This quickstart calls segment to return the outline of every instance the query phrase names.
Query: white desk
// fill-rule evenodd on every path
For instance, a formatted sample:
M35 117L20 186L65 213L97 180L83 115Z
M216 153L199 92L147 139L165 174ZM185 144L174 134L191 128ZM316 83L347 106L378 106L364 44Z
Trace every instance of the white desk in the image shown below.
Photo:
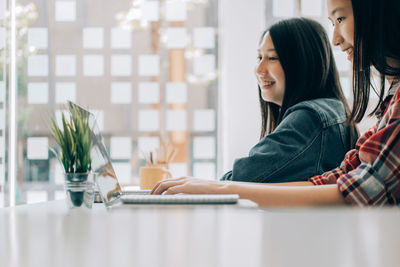
M19 207L12 209L0 209L0 266L70 267L85 266L101 267L146 266L306 266L330 267L355 266L367 267L371 266L388 267L400 266L400 209L321 209L269 210L247 209L230 206L139 206L107 212L101 205L88 212L68 212L63 201L55 201L46 203Z

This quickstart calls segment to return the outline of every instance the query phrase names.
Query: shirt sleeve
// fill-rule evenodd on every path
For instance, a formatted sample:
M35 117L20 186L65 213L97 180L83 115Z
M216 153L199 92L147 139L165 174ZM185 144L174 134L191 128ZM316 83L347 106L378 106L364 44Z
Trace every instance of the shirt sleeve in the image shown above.
M358 151L354 149L353 149L346 154L345 159L344 159L339 167L332 170L324 173L325 174L314 176L308 180L315 184L314 185L336 184L338 179L341 175L345 174L347 170L351 169L355 165L359 165L358 155Z
M339 177L337 184L345 199L349 203L362 206L369 205L373 205L398 204L400 199L400 124L397 119L385 127L372 136L361 146L359 155L361 163L357 168Z
M232 180L232 171L233 170L229 171L223 175L220 179L221 180Z
M354 151L350 151L346 156L340 167L336 169L319 176L312 177L310 181L317 185L336 182L340 191L343 195L346 202L360 206L373 205L381 206L387 204L398 204L400 200L400 104L399 97L395 96L393 101L389 104L388 110L377 124L363 135L358 143L358 147Z
M362 145L373 135L376 130L378 123L376 125L365 132L357 141L355 148L346 153L345 157L339 167L332 170L324 173L320 175L315 176L309 179L315 185L336 184L339 177L358 167L361 163L359 159L359 150Z

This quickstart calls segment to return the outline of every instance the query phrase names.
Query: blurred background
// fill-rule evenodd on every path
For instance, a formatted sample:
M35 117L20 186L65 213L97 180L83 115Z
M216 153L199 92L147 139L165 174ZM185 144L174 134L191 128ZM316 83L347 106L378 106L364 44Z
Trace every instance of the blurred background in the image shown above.
M15 56L17 61L17 135L17 170L15 199L17 204L31 203L64 198L62 166L48 148L57 148L47 126L49 116L54 116L59 120L68 100L74 101L91 110L96 116L117 175L122 184L138 185L138 168L145 164L141 151L146 152L159 147L162 141L168 141L178 148L178 153L170 167L173 176L187 175L215 180L231 168L235 158L246 156L250 148L258 142L261 127L256 80L253 73L257 55L256 51L260 35L269 25L283 18L303 16L315 19L325 26L331 38L332 29L326 14L326 1L322 0L102 0L16 0L17 48L15 55L10 55L8 44L10 36L10 17L5 0L0 0L0 178L0 207L8 205L10 196L7 166L8 144L7 98L9 63L10 56ZM351 103L351 66L340 49L334 48L335 56L345 94ZM362 133L372 122L371 118L367 118L359 125Z

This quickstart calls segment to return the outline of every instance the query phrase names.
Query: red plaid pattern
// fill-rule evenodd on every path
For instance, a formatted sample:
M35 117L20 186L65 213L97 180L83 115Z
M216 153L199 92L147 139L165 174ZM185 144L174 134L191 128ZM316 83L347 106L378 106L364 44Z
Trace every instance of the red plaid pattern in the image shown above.
M392 84L387 97L381 105L377 114L378 120L377 124L362 135L358 140L355 148L347 153L344 160L339 167L335 169L308 179L316 185L331 184L337 183L339 190L343 195L347 203L363 206L372 205L380 206L387 205L400 205L400 89L399 91L400 83L397 79Z

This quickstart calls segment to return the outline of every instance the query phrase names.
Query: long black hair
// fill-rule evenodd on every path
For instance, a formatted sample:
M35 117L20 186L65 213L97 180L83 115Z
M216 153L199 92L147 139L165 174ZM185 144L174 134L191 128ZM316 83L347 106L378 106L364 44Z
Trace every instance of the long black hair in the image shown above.
M280 21L273 25L261 35L261 41L269 31L285 75L285 91L281 107L273 103L264 101L259 87L259 96L262 118L262 126L260 140L267 134L271 133L279 124L285 111L292 106L303 101L321 98L334 98L339 100L343 103L347 117L350 113L350 110L341 88L339 77L329 39L324 29L318 22L304 18L294 18ZM350 141L352 147L358 137L358 130L353 123L352 128Z
M354 41L353 64L353 94L354 96L352 113L350 114L349 121L358 122L362 119L366 111L369 99L371 87L378 94L379 98L378 104L374 110L370 115L376 112L383 100L385 80L386 76L400 76L400 68L388 65L388 58L400 62L400 35L398 32L400 28L400 0L351 0L354 18ZM379 90L371 84L371 66L374 66L379 72L381 78L381 82Z

